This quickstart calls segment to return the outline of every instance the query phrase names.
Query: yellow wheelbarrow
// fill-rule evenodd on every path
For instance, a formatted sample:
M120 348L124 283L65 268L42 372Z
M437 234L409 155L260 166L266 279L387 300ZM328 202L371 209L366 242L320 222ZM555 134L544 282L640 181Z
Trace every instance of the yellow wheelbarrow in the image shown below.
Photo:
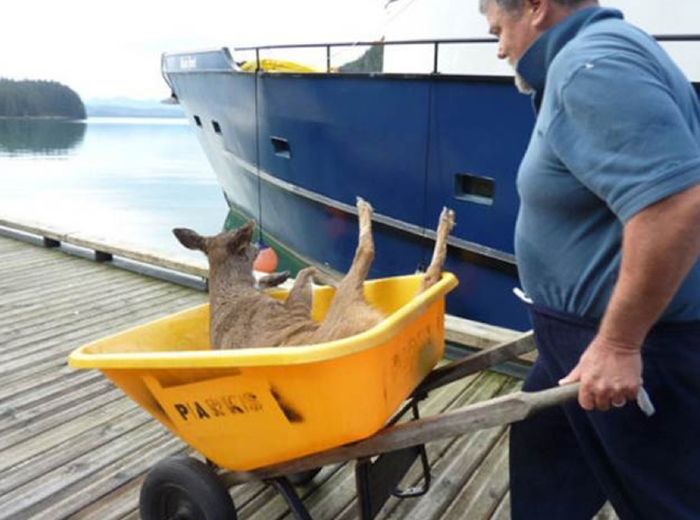
M290 484L310 479L322 465L357 459L358 495L362 519L372 519L390 495L416 496L425 492L431 480L423 443L522 419L537 409L575 396L575 389L569 388L531 394L518 393L426 419L419 419L417 402L430 390L534 348L531 335L433 370L444 353L444 317L445 295L458 284L454 276L446 272L439 283L420 294L421 274L365 282L366 298L388 316L381 324L359 335L319 345L233 350L211 350L209 342L209 305L202 305L77 348L68 359L73 368L97 368L147 411L206 458L207 464L191 457L168 458L154 467L141 489L140 507L143 520L171 518L237 518L228 487L260 478L276 486L297 518L311 518ZM424 488L397 492L395 486L417 458L423 462ZM314 289L313 317L322 319L333 297L333 288L323 287ZM413 410L413 421L395 424L406 412ZM283 300L288 292L279 290L271 294Z

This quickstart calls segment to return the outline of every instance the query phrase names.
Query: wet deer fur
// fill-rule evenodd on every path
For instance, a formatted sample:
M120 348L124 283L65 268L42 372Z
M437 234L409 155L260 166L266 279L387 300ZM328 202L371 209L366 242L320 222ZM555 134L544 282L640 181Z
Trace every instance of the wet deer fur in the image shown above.
M254 222L250 221L239 229L206 238L189 229L173 229L174 234L185 247L202 251L207 255L209 262L210 313L210 336L212 348L226 349L317 344L350 336L367 330L380 322L385 316L366 301L363 291L363 284L369 272L375 253L371 227L373 210L368 203L358 198L359 240L354 259L349 271L340 282L325 318L319 322L311 318L312 296L312 279L323 281L323 277L312 266L299 272L286 301L282 302L259 290L260 286L275 285L286 278L284 273L273 274L256 283L253 273L253 265L259 249L252 242ZM446 254L447 236L454 225L454 212L445 208L441 213L433 258L424 276L422 291L439 281Z

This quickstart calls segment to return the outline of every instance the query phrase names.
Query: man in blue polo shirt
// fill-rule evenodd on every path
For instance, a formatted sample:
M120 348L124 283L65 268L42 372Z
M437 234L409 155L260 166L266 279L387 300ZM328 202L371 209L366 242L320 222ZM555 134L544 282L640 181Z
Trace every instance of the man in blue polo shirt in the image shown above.
M578 403L570 403L513 426L511 433L511 499L513 519L590 519L608 498L622 519L700 519L700 215L700 104L691 83L651 37L625 22L620 11L600 8L594 0L479 0L492 32L499 39L498 56L514 65L518 89L531 94L538 118L516 179L521 200L515 236L516 252L522 286L533 303L530 308L540 356L523 388L532 390L581 381ZM636 404L642 384L656 407L656 413L648 417Z

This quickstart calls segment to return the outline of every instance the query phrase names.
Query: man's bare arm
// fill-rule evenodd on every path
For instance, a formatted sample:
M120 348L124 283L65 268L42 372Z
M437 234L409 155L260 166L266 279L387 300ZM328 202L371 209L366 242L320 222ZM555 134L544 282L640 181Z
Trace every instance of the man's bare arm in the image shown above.
M579 402L583 408L607 410L612 403L621 403L635 398L640 387L642 366L640 349L646 335L668 305L700 254L700 184L650 206L630 219L625 226L620 274L596 338L592 341L576 367L559 383L564 384L581 380Z
M632 348L639 348L649 330L664 311L700 254L700 184L692 188L649 206L628 221L624 229L623 253L620 274L600 329L599 334L612 342Z

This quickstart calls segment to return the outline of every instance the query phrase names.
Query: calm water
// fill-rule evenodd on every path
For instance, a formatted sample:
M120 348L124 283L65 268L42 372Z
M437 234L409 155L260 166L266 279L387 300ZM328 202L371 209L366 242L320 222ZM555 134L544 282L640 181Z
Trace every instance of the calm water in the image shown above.
M85 122L38 120L33 121L0 119L0 212L3 216L47 224L88 235L191 257L197 254L183 249L169 231L174 227L191 227L203 233L216 233L222 228L228 209L215 177L187 121L159 119L93 118Z

